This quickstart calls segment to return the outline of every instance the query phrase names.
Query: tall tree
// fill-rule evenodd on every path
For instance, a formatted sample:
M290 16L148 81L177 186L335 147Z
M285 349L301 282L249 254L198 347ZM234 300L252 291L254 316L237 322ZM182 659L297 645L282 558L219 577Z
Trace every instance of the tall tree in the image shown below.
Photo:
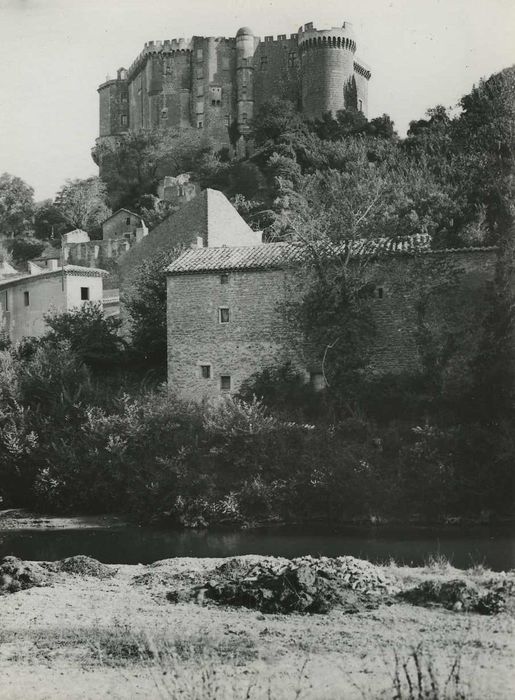
M101 223L110 215L111 211L107 205L107 187L98 177L92 177L84 180L80 179L68 180L57 194L55 200L55 206L69 226L82 229L93 234L98 233Z
M20 178L5 172L0 177L0 235L9 237L23 235L29 233L32 226L32 219L34 212L34 190Z

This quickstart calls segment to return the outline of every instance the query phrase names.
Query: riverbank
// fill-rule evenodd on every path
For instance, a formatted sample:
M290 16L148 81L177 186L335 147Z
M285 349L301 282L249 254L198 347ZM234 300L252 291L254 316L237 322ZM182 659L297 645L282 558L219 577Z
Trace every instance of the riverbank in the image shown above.
M74 565L59 569L50 564L47 585L0 596L0 655L1 697L10 700L117 698L179 698L204 700L318 698L392 698L397 657L414 679L418 676L411 653L421 645L418 657L427 677L432 674L442 686L455 667L454 678L470 699L512 698L515 687L515 659L513 644L513 599L504 612L490 616L439 608L418 607L390 596L369 609L359 608L352 615L337 606L327 614L263 614L255 610L217 605L212 602L170 602L170 592L210 581L224 564L224 570L244 565L261 565L263 557L242 557L228 565L225 559L172 559L145 566L105 566L89 569ZM440 563L417 569L396 566L374 567L378 575L400 590L426 581L464 579L474 586L491 581L492 573L480 568L464 572Z

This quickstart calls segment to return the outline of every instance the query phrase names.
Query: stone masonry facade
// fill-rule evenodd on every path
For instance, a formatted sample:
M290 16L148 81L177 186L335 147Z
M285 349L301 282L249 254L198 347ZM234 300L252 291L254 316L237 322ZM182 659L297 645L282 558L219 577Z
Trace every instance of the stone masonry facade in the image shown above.
M214 254L205 249L187 253L170 266L168 276L168 379L170 389L183 398L195 400L212 399L225 394L237 392L243 382L256 372L287 361L316 384L320 377L320 359L309 351L288 316L287 305L298 285L302 285L302 273L290 265L281 266L270 259L261 263L254 261L245 269L236 269L233 262L219 262L210 269L201 260ZM378 375L413 371L420 367L421 358L417 342L417 319L420 298L428 298L424 320L436 333L457 332L461 342L471 350L477 341L477 322L484 310L486 285L494 278L496 249L467 249L451 251L431 251L418 255L392 255L375 264L371 271L375 286L372 311L376 327L368 358L369 371ZM241 254L251 260L252 250ZM265 244L262 249L280 244Z
M242 138L250 134L251 121L261 104L273 97L287 98L294 102L305 116L313 118L345 108L360 109L366 116L368 108L368 82L372 74L364 62L356 57L357 44L352 25L346 21L342 26L319 31L310 23L300 27L297 33L259 38L247 27L240 28L235 37L201 37L148 42L129 69L119 68L116 79L109 79L98 87L100 106L99 142L113 140L117 135L142 129L169 128L174 130L193 127L207 133L219 144L230 144L229 129L234 127Z

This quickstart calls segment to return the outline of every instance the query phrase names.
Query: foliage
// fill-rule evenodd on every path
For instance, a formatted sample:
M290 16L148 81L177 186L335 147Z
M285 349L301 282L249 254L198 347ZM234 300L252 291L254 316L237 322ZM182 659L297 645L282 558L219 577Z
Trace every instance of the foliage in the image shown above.
M70 225L52 200L47 200L37 205L34 216L34 233L35 237L42 240L54 239L59 239L61 235L69 229Z
M125 294L123 301L128 314L131 340L131 349L137 362L143 367L154 372L157 376L164 379L166 375L167 339L166 326L166 301L167 297L166 280L166 267L183 251L174 249L169 251L165 254L160 254L143 262L138 269L134 281Z
M112 213L106 203L107 191L105 184L97 177L92 177L84 180L76 179L67 181L57 194L55 200L55 207L69 226L87 231L94 238L100 237L101 223Z
M5 172L0 177L0 236L11 237L30 233L34 211L34 190L20 178Z
M16 264L22 264L37 257L42 253L46 246L43 242L36 238L32 237L27 237L19 236L6 242L5 241L4 247L8 250Z
M111 370L119 366L122 361L125 343L119 334L122 321L117 317L110 317L104 315L101 305L91 302L87 302L79 308L64 312L56 312L45 315L45 323L50 329L42 339L59 343L66 342L79 360L91 369L96 370Z

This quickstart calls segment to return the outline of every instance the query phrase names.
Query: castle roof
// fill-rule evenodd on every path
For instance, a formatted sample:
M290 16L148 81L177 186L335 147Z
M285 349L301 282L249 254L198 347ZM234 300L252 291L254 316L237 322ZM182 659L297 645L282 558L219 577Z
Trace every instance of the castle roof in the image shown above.
M237 37L242 36L253 36L253 32L251 28L250 28L246 26L244 27L243 27L238 30L236 35Z
M142 216L125 208L121 208L114 212L102 222L102 226L104 224L111 219L119 214L119 213L124 212L136 217L143 221Z
M98 268L94 268L72 265L66 265L64 268L60 267L55 270L45 270L44 268L36 274L19 273L19 275L4 279L0 279L0 288L4 288L38 281L42 279L61 276L66 275L86 277L103 277L109 275L108 271Z
M494 247L471 248L448 250L430 250L430 235L418 235L395 238L384 238L346 242L340 245L311 247L298 243L271 243L247 247L219 247L191 249L185 252L166 269L172 275L229 271L282 269L294 266L308 260L315 253L332 258L349 254L353 257L391 255L463 252L494 250Z

